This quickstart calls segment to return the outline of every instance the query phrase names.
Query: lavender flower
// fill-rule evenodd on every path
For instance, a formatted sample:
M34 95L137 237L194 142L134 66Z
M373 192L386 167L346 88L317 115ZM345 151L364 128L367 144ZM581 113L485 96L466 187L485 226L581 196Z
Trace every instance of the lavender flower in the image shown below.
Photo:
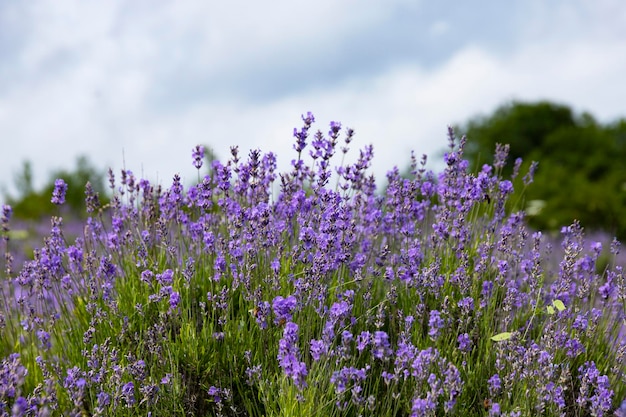
M130 408L134 406L136 401L135 399L134 390L134 384L132 381L127 383L122 387L121 392L121 397L124 401L127 407Z
M313 359L316 362L320 360L322 356L327 354L329 349L328 344L321 340L316 340L314 339L310 341L310 352Z
M351 305L346 301L341 301L332 304L330 311L330 316L333 321L339 321L342 319L347 317L351 310Z
M67 189L67 185L63 179L56 179L55 184L51 200L52 204L61 205L65 203L65 197Z
M527 173L523 178L523 182L525 186L529 185L533 182L534 178L534 174L538 165L538 162L533 161L531 164Z
M169 306L170 311L171 311L175 310L178 306L180 302L180 294L176 291L172 291L170 294L169 302L170 308Z
M41 345L45 350L50 349L51 345L50 336L50 334L42 329L37 330L37 336L41 344Z
M255 308L251 310L251 312L255 318L256 321L259 325L261 329L267 329L268 326L267 319L271 311L270 304L266 301L262 301L264 302L259 303Z
M2 208L0 216L0 223L2 232L6 232L9 230L8 227L9 220L11 219L12 213L12 207L9 205L2 205Z
M497 396L502 388L502 382L499 375L498 374L494 374L488 381L489 387L489 393L492 398Z
M427 397L428 398L415 398L412 403L411 412L411 417L425 417L434 415L435 410L437 405L431 398Z
M31 410L31 408L28 403L27 399L21 396L19 396L15 401L15 402L12 409L12 415L15 417L27 416Z
M471 297L466 297L462 299L458 302L459 309L460 308L461 308L464 314L469 314L474 308L474 299Z
M350 393L350 401L357 406L364 406L367 400L362 395L363 388L361 384L367 377L367 372L371 369L368 364L365 368L345 367L342 368L338 371L334 371L330 378L330 382L335 385L335 393L340 396L344 394Z
M163 286L165 286L172 285L173 281L173 271L170 269L166 269L163 273L159 274L156 275L156 280Z
M435 310L430 311L429 326L429 336L434 339L438 339L440 329L444 326L444 322L439 311Z
M194 149L192 153L193 163L194 167L199 170L202 167L205 151L204 147L200 145L197 145Z
M3 359L0 368L0 401L5 401L9 398L13 398L18 395L25 380L27 374L27 370L21 363L19 354L14 353Z
M471 349L471 340L469 334L465 333L459 335L457 339L459 347L459 349L463 352L469 352Z
M593 361L586 363L579 368L581 384L579 394L576 403L585 409L588 403L592 415L597 416L602 416L610 410L614 391L610 389L608 377L605 375L601 375Z
M372 354L374 358L383 360L388 357L391 352L389 337L387 333L383 331L376 331L372 340ZM363 335L363 333L360 334Z
M74 404L75 408L80 409L86 392L87 384L87 380L85 379L84 372L80 370L81 369L76 366L72 368L67 370L67 375L63 382L63 386L67 391L73 404Z
M110 404L111 398L109 394L103 391L100 391L97 396L97 404L100 409L104 409L106 407Z
M3 346L39 355L29 380L17 354L5 357L0 368L0 415L64 415L174 415L182 406L191 413L245 415L287 408L302 411L317 409L330 414L385 415L389 404L398 405L395 414L420 416L472 414L469 405L477 392L493 400L482 414L514 416L542 414L618 415L626 413L626 405L614 411L625 391L621 385L626 345L611 343L623 338L621 305L626 293L623 270L616 258L604 274L597 273L603 245L585 241L578 223L563 229L564 245L548 245L549 236L528 231L523 213L508 213L513 183L501 176L509 148L498 145L493 163L472 174L463 155L466 139L457 140L451 128L443 173L429 172L412 156L411 178L404 178L396 167L388 172L388 188L379 191L370 172L374 148L366 145L352 163L333 168L332 160L342 128L338 121L311 136L309 151L304 154L314 116L302 115L303 127L294 130L296 156L289 171L276 175L276 156L252 149L244 161L235 145L227 162L213 161L211 173L186 189L178 174L167 189L135 178L130 170L122 169L118 187L111 172L111 203L101 206L91 184L85 189L89 219L75 233L55 217L50 234L24 265L21 272L0 280L0 328L9 341ZM12 263L9 251L23 242L8 240L10 208L4 205L0 218L6 265ZM52 198L56 205L64 202L67 184L59 179ZM492 370L481 382L466 372L479 365ZM304 389L314 381L322 390L332 384L328 399ZM203 167L204 147L192 149L193 166ZM52 333L79 342L67 350ZM262 355L274 343L280 330L276 356ZM245 374L245 383L233 383L232 370ZM346 128L344 154L355 132ZM515 335L508 339L489 338L502 331ZM522 402L507 394L526 392ZM518 176L522 160L517 160L512 178ZM531 183L535 164L522 182ZM334 172L338 181L328 187ZM617 256L616 241L610 251Z
M283 338L279 341L279 347L278 358L280 366L288 377L291 377L298 388L301 389L307 386L306 377L308 374L306 364L298 360L299 350L297 346L298 336L298 325L292 322L288 322L285 326L283 334Z
M218 404L222 402L222 390L214 386L211 386L208 391L208 395L211 397L214 402Z
M296 143L293 148L300 154L306 146L306 140L308 136L308 131L311 125L315 120L314 116L311 112L307 112L307 116L302 115L302 119L304 122L304 126L299 132L295 127L293 135L296 139Z
M292 319L292 312L298 302L295 296L291 295L290 297L284 298L280 296L275 297L272 303L272 305L274 312L275 318L274 322L277 324L283 323Z
M369 331L362 331L357 337L357 349L360 353L361 352L370 344L372 340L372 336Z
M501 414L501 408L499 403L495 402L493 403L492 403L490 408L489 411L489 416L500 416Z

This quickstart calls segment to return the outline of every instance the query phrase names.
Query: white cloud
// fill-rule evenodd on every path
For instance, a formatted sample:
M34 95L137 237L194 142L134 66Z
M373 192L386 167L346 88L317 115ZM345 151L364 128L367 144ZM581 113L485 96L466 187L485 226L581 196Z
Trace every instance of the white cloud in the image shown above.
M408 48L405 57L385 63L371 62L372 71L363 71L347 56L338 55L337 44L365 36L370 28L393 27L394 15L400 12L420 13L419 4L399 0L392 8L379 2L323 1L314 4L284 1L268 5L241 1L242 14L232 3L215 2L133 3L116 2L90 3L71 1L36 2L25 14L24 45L8 70L13 83L0 85L0 144L10 152L0 152L0 182L7 184L23 159L33 159L37 179L42 182L53 167L71 167L77 154L88 153L99 166L127 167L152 179L157 175L166 185L176 171L191 179L196 175L190 163L191 148L199 143L212 145L222 158L227 158L230 145L239 144L242 154L255 147L276 152L283 169L292 157L292 128L301 126L300 114L313 110L318 121L315 127L327 131L329 120L339 120L358 132L353 149L372 142L375 146L374 168L380 179L393 164L405 167L411 149L432 157L446 145L446 125L463 121L478 113L489 113L506 99L552 99L609 120L624 114L626 56L620 52L626 50L625 15L608 0L593 8L576 3L576 9L561 1L557 9L541 9L540 2L526 16L533 17L511 47L493 51L467 34L454 52L434 65L422 65ZM307 89L288 89L263 98L245 94L247 83L235 94L226 94L240 82L249 82L262 72L258 82L271 81L280 86L282 77L291 77ZM288 66L300 59L323 67L326 59L345 71L340 78L308 85L315 69L299 74L300 66ZM451 20L436 18L429 24L431 34L447 37L460 31Z

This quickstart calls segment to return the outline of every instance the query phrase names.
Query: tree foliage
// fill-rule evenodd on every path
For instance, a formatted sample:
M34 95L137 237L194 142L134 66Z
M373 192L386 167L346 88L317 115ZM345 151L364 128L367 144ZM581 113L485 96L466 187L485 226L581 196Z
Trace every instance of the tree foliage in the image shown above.
M58 212L58 208L50 202L55 180L61 178L67 183L68 187L63 208L67 214L83 218L85 211L85 185L90 182L95 192L99 193L101 202L106 204L105 187L105 174L94 167L87 156L78 156L74 170L61 169L53 172L45 184L40 190L36 190L33 183L32 166L30 161L24 161L20 172L16 174L14 181L17 189L17 196L8 195L5 197L8 204L12 206L14 215L18 218L33 220L39 220Z
M607 125L599 124L589 113L577 114L565 105L542 101L535 103L512 102L502 106L489 116L476 117L455 130L467 136L466 156L474 169L479 169L483 164L492 162L496 143L510 144L509 163L503 172L510 174L516 158L523 158L525 168L534 160L539 162L534 183L526 189L520 199L521 208L528 208L531 204L542 209L528 218L531 225L544 230L554 230L577 219L587 228L609 232L622 239L626 238L626 131L626 118Z

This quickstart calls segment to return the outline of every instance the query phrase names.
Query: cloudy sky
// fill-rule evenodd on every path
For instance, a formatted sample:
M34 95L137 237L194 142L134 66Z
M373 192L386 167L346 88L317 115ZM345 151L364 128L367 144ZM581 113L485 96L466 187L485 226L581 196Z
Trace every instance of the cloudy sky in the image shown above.
M371 143L375 146L374 172L381 178L392 165L406 166L410 150L435 156L446 146L446 125L462 122L478 114L488 114L505 101L547 99L572 106L577 111L589 111L603 122L626 116L626 7L621 0L529 0L501 1L337 0L256 2L239 0L151 1L5 0L0 1L0 181L10 192L14 175L26 158L33 163L36 183L43 183L54 168L73 168L77 155L87 154L98 168L131 169L136 175L169 185L173 173L179 173L190 182L196 175L191 163L191 148L197 144L210 145L221 158L227 158L230 145L238 144L243 153L254 147L278 153L279 166L285 168L293 157L293 128L301 126L300 115L312 110L317 120L315 127L327 131L331 119L356 129L355 148Z

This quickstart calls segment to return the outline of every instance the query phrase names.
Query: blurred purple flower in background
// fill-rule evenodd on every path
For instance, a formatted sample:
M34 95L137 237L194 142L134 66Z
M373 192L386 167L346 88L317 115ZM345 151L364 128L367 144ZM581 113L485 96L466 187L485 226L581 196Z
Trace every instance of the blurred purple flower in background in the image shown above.
M65 197L67 189L67 185L63 179L55 179L55 185L52 196L51 200L52 204L61 205L65 203Z
M197 145L192 152L193 162L194 167L199 170L202 167L203 163L203 159L205 154L205 150L203 146L199 145Z

